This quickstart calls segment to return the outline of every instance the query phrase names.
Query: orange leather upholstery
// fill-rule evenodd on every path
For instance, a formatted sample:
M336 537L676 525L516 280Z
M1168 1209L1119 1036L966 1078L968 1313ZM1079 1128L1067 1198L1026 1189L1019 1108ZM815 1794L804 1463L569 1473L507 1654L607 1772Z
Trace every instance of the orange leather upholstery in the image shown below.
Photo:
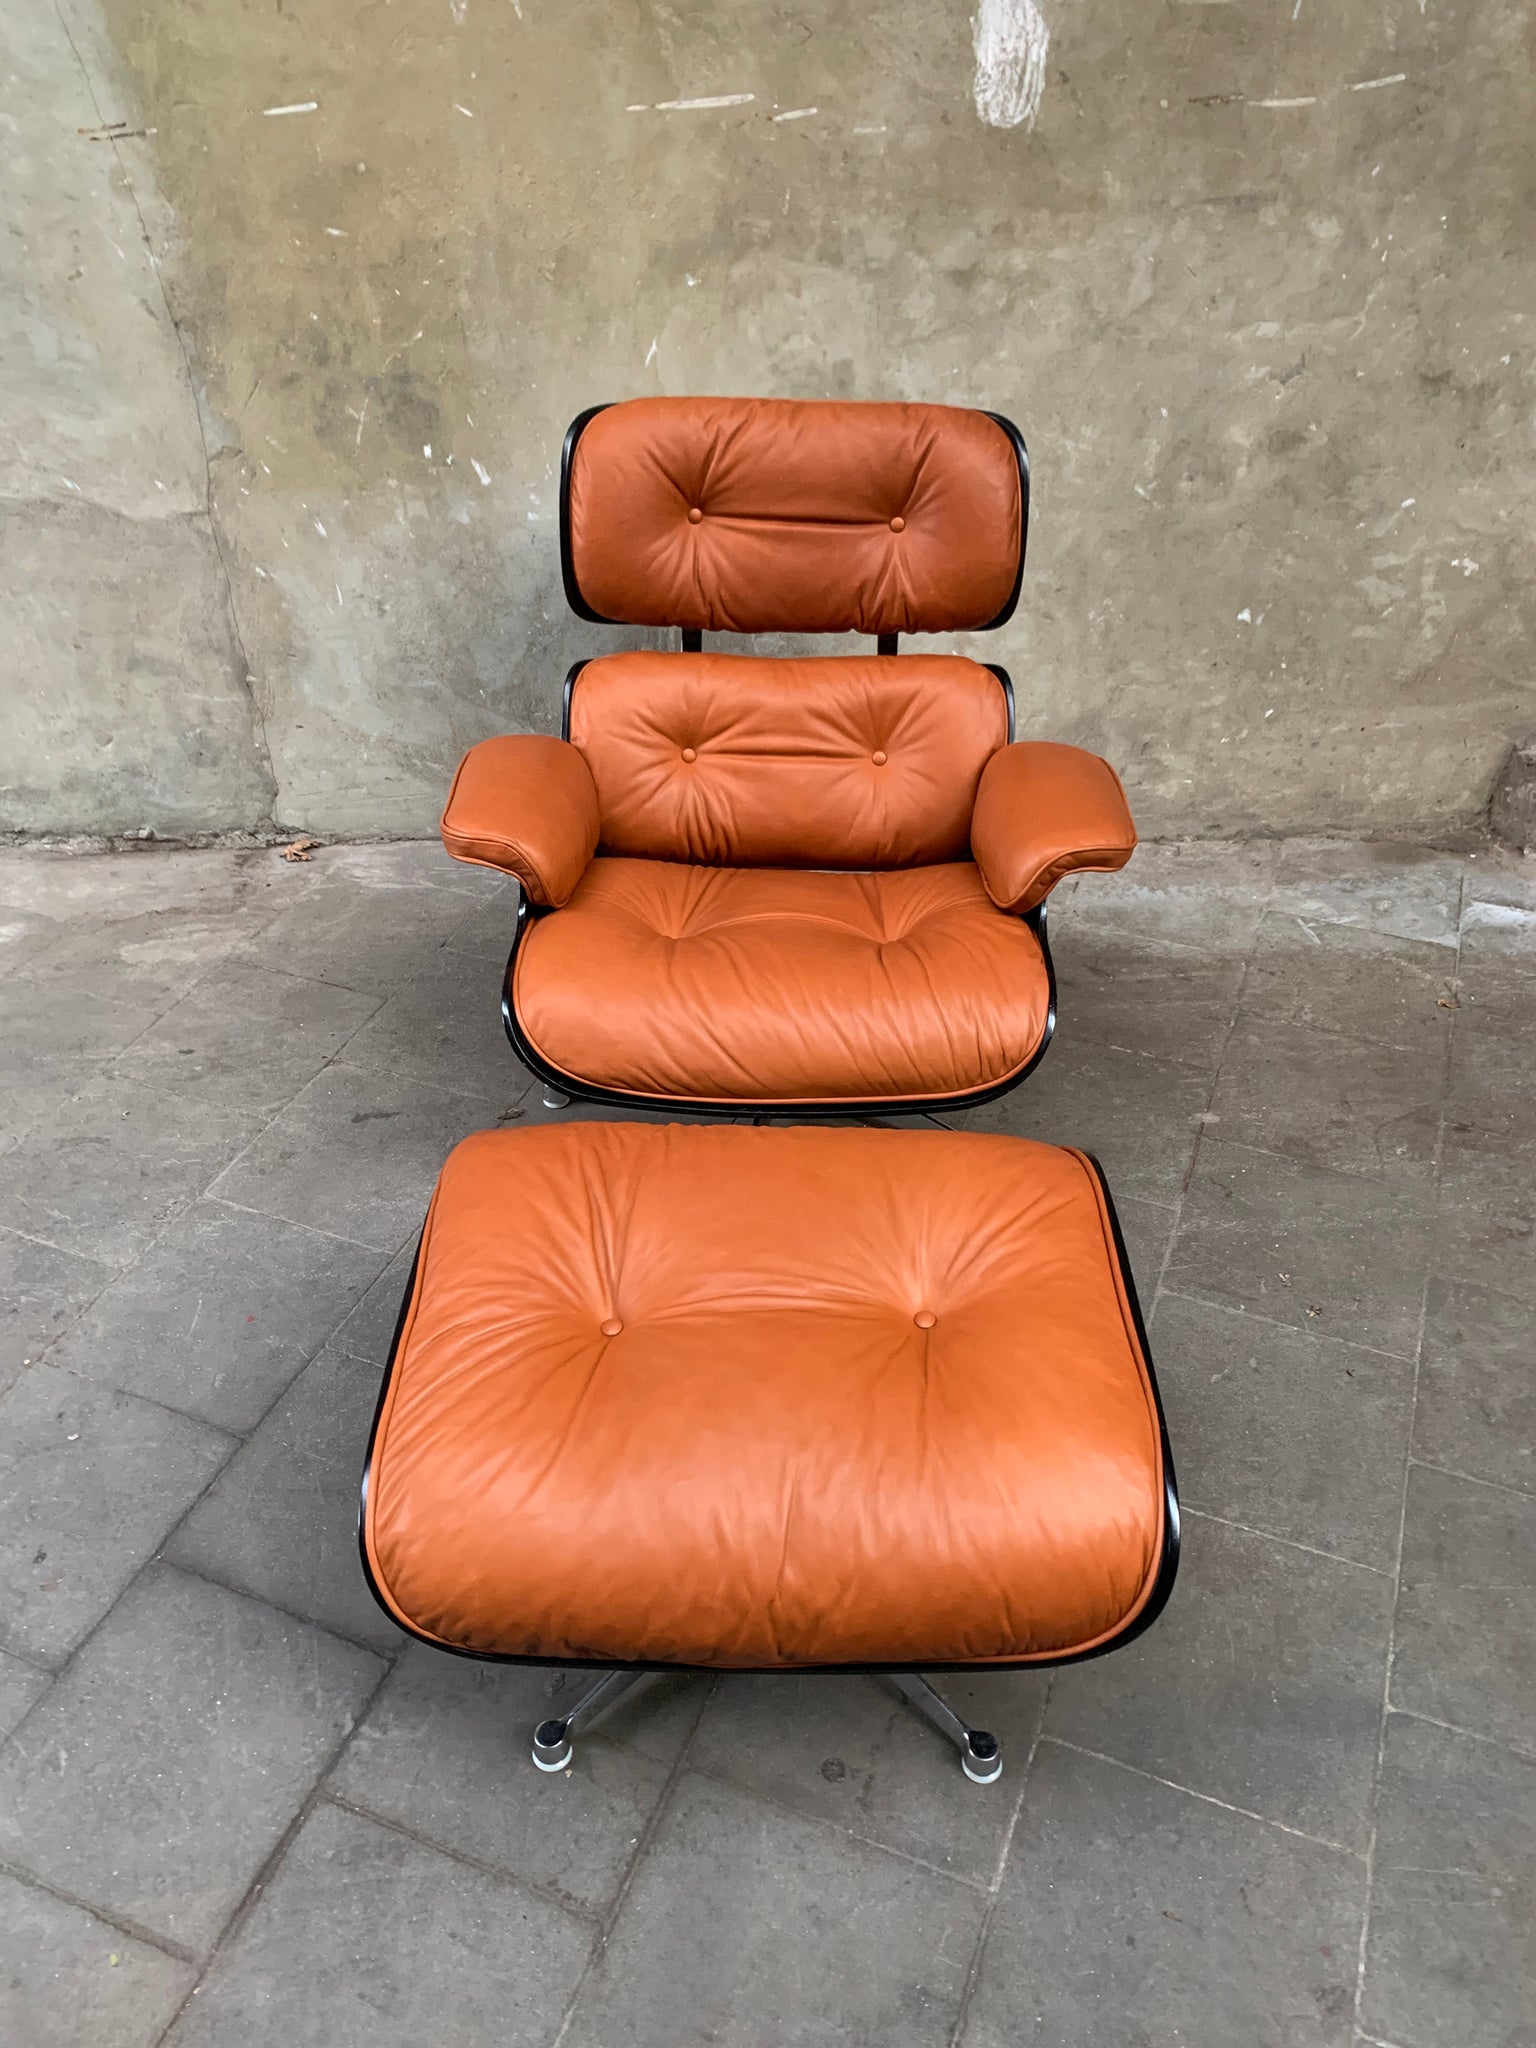
M1000 621L1012 607L1021 561L1024 513L1019 460L1007 431L985 413L935 405L717 398L647 398L611 405L588 420L569 457L566 527L568 585L592 615L616 622L739 632L934 632L980 628Z
M1066 873L1081 870L1118 870L1129 860L1137 842L1124 791L1112 768L1099 757L1074 747L1044 741L1012 744L991 757L982 775L971 827L971 847L989 895L1003 909L1019 913L1036 907Z
M1009 686L973 662L948 655L749 659L693 650L610 654L572 671L565 743L530 737L486 741L462 763L442 824L451 853L516 874L537 916L521 916L506 1015L514 1047L546 1084L638 1102L771 1107L957 1103L996 1093L1024 1075L1046 1046L1054 1019L1043 931L1018 924L1070 870L1123 865L1136 841L1122 792L1106 764L1073 748L1010 743ZM562 467L562 566L571 603L588 617L703 630L904 633L997 625L1016 599L1028 510L1027 463L1014 431L989 414L945 406L662 397L603 407L572 425Z
M622 653L587 662L572 685L568 732L591 770L601 813L601 843L606 853L709 864L881 868L963 859L969 851L971 816L982 768L1007 741L1007 704L998 679L976 663L953 656L855 657L785 660L716 654Z
M371 1449L362 1535L378 1596L402 1625L442 1646L501 1656L745 1668L1027 1663L1111 1643L1165 1586L1165 1470L1156 1400L1096 1175L1080 1154L1018 1139L965 1133L576 1124L476 1134L450 1155L435 1194Z
M583 754L563 740L541 735L516 735L491 738L471 749L459 767L440 825L446 850L463 861L503 869L516 875L533 902L547 907L565 904L596 849L599 829L599 800Z
M513 987L515 1015L532 1049L556 1072L630 1094L751 1103L950 1097L1004 1082L1032 1060L1046 1033L1050 995L1047 969L1034 931L996 911L970 862L862 874L699 866L599 857L588 867L564 911L533 923L519 945Z

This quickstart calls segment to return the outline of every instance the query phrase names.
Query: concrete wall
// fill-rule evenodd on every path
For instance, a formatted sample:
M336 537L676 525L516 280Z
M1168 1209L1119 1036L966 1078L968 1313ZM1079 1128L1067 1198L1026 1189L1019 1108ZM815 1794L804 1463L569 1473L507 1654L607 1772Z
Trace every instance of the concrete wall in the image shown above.
M1536 518L1536 49L1524 0L355 0L0 1L9 40L4 523L0 821L27 829L430 832L459 751L489 731L553 724L564 665L625 638L568 618L559 587L554 476L564 423L593 400L658 390L931 397L1007 410L1032 444L1037 510L1023 602L1011 626L973 646L1014 670L1024 731L1083 741L1120 763L1149 832L1444 832L1478 816L1509 742L1533 736ZM80 132L114 120L149 133L114 142Z

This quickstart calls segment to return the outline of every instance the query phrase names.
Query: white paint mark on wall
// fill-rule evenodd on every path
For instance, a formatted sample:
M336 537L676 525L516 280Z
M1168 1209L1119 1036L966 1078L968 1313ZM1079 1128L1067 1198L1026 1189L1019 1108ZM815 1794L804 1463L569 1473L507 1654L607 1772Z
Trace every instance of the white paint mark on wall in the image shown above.
M819 107L805 107L774 114L771 118L774 123L780 123L794 121L813 116L819 113Z
M644 104L628 106L625 111L696 111L729 108L754 102L755 94L742 93L709 97L692 98L656 103L653 109Z
M658 339L654 337L644 362L644 366L648 367L658 353Z
M973 22L973 43L975 55L974 101L979 118L992 127L1009 128L1034 122L1043 92L1050 33L1036 0L982 0Z
M272 117L305 114L318 110L318 101L305 102L269 107L262 110L265 117Z
M489 474L478 459L471 458L472 467L480 483L484 486L488 486L491 480Z
M1407 74L1393 74L1352 84L1349 89L1356 92L1372 90L1398 84L1406 81Z
M1304 96L1300 97L1257 99L1246 103L1259 108L1281 109L1305 107L1317 104L1317 96Z
M466 118L473 119L474 115L468 108L459 103L452 103L455 110L459 112Z

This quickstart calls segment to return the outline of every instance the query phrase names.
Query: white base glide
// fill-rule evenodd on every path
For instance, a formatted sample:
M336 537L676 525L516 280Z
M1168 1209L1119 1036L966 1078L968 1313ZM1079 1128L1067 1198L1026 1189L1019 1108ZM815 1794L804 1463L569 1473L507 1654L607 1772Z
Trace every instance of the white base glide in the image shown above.
M574 1748L572 1736L578 1722L589 1723L641 1680L644 1672L620 1669L608 1671L589 1685L565 1716L545 1720L533 1731L532 1760L539 1770L552 1774L566 1770L573 1762Z
M957 1746L965 1778L976 1784L988 1784L996 1781L1002 1774L1002 1758L999 1742L990 1732L970 1727L926 1681L916 1674L886 1673L887 1679L917 1712Z
M557 1773L567 1768L573 1759L574 1747L564 1732L564 1723L543 1723L536 1733L531 1753L533 1762L538 1769L547 1773ZM560 1730L555 1742L546 1744L539 1739L548 1730Z

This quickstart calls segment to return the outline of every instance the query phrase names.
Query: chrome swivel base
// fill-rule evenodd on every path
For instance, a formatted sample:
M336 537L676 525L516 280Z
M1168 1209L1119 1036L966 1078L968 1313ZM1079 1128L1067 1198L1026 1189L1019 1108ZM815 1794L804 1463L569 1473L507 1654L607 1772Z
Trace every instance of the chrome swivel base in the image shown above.
M886 1673L887 1679L914 1709L957 1746L964 1775L979 1785L996 1781L1003 1771L1000 1746L994 1734L968 1726L926 1681L912 1674ZM565 1770L574 1758L573 1736L578 1724L588 1725L647 1675L644 1671L612 1670L595 1680L563 1717L545 1719L534 1731L532 1761L542 1771L553 1773Z
M964 1775L974 1783L984 1784L996 1781L1002 1773L1001 1749L996 1737L987 1731L969 1727L923 1678L911 1674L887 1673L888 1680L916 1711L957 1745Z
M547 1082L542 1088L542 1101L545 1108L552 1110L558 1110L569 1106L572 1099L570 1094Z
M574 1750L572 1735L578 1724L588 1724L648 1674L642 1671L614 1670L604 1674L593 1683L564 1717L544 1720L535 1730L532 1748L533 1763L542 1771L552 1773L564 1770L572 1761Z

